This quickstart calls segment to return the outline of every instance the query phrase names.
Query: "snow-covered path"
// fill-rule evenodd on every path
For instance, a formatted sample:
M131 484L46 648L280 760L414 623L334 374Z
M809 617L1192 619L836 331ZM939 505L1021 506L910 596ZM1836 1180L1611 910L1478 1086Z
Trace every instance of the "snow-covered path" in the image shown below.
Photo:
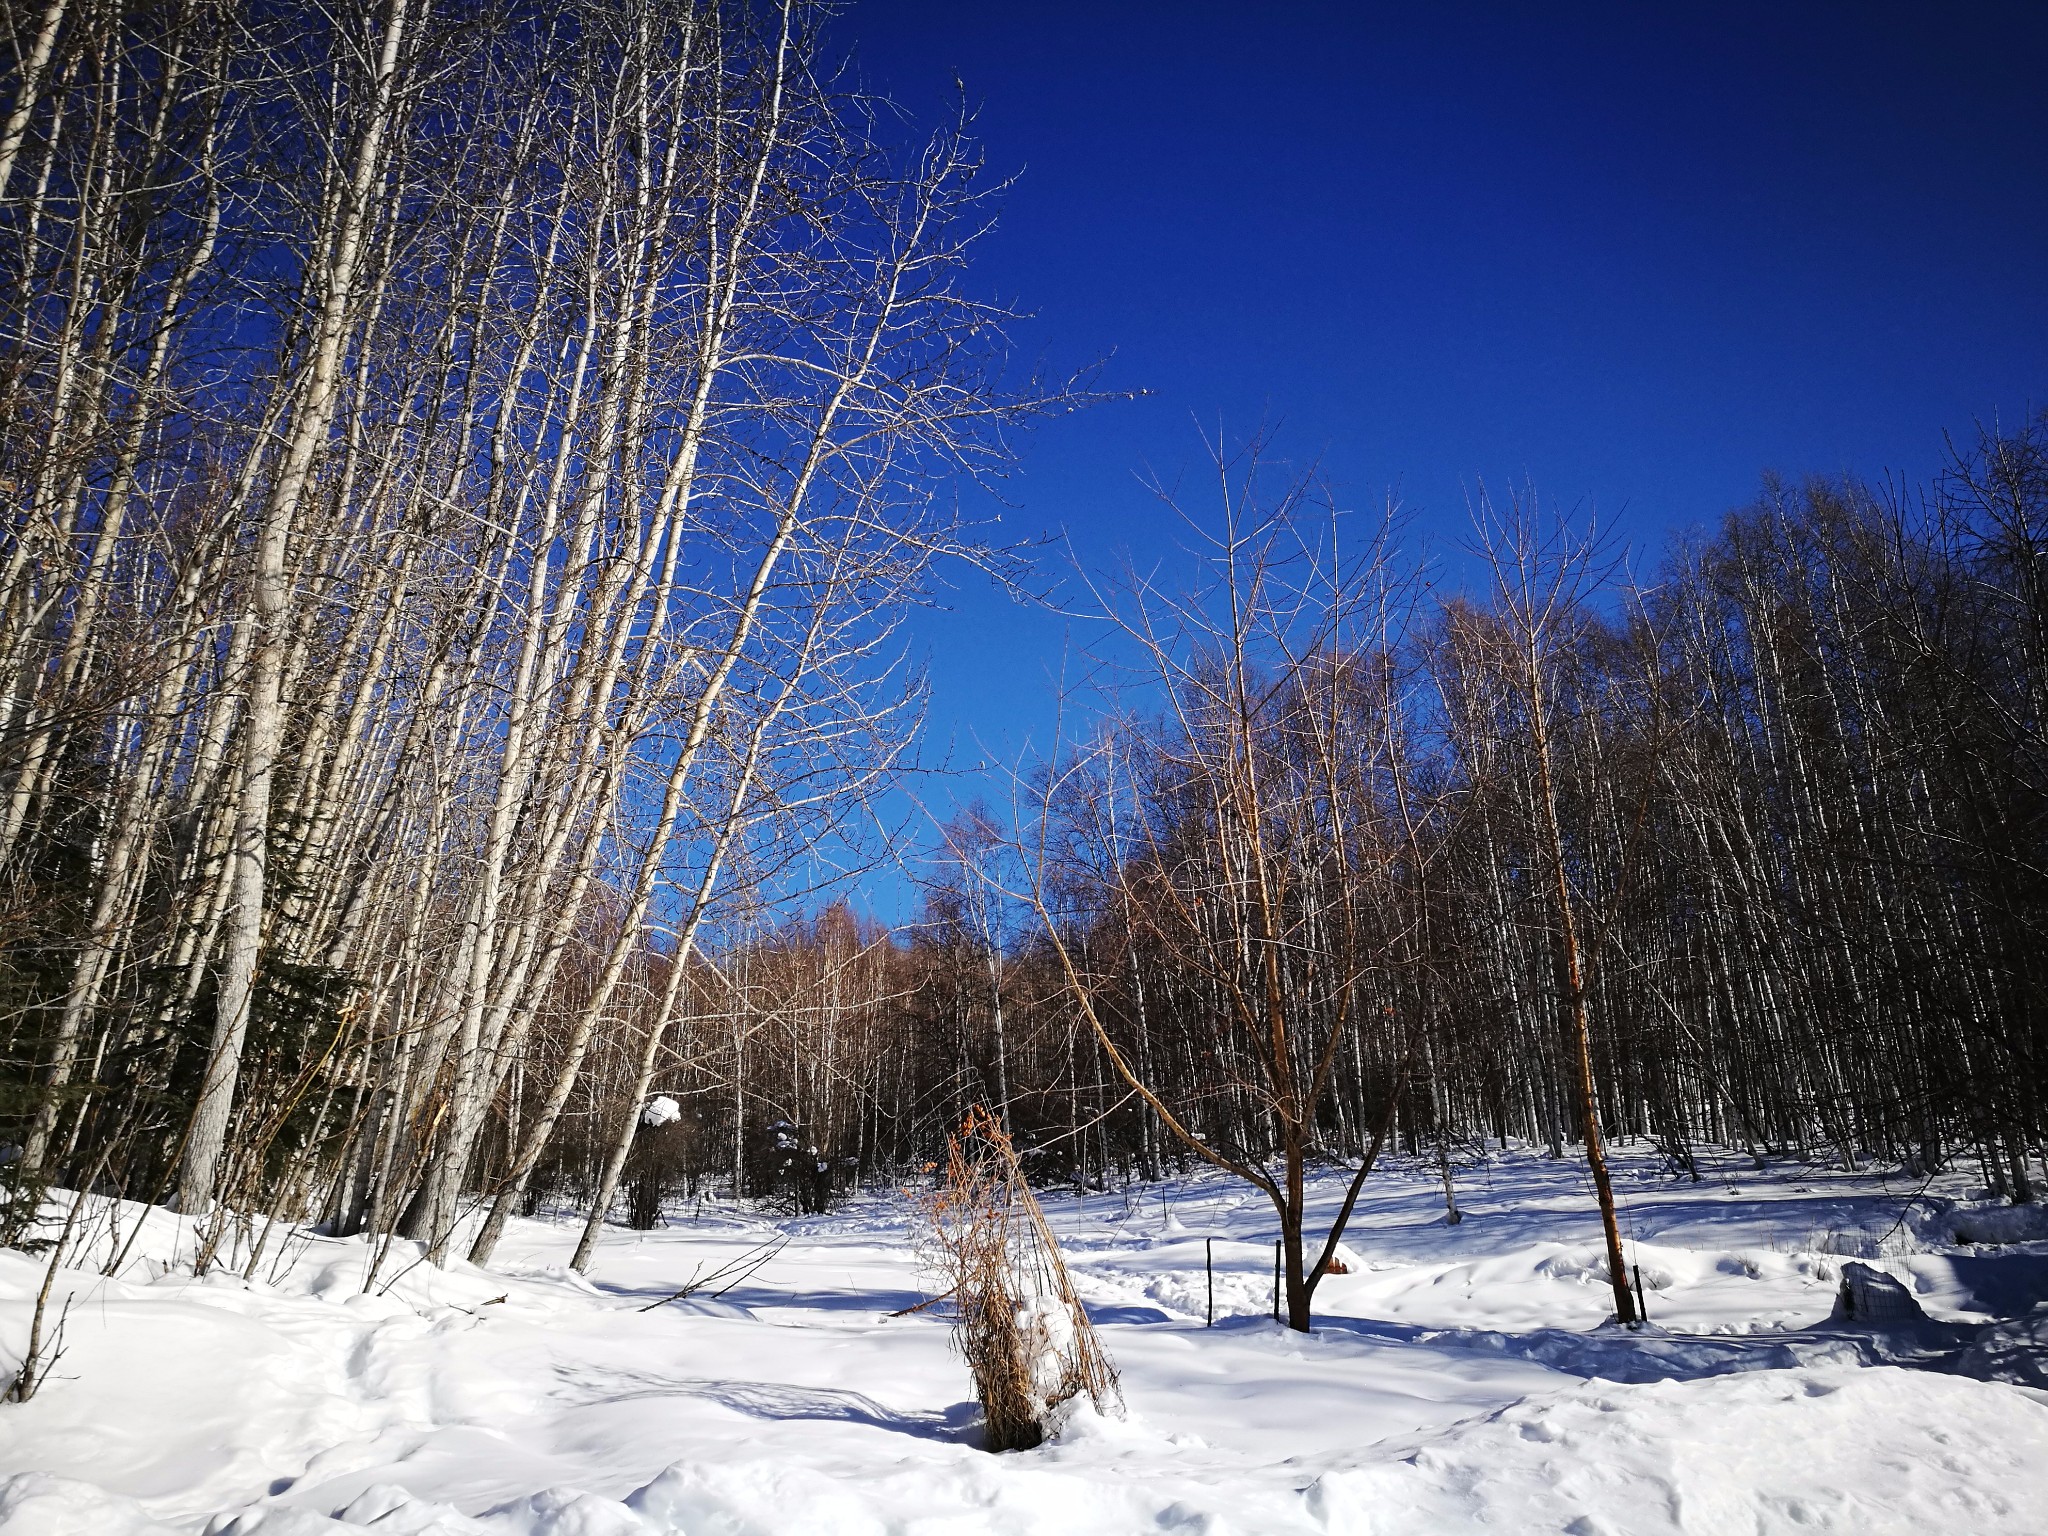
M900 1198L871 1197L829 1217L783 1222L711 1207L656 1233L611 1232L587 1283L564 1271L570 1228L518 1223L493 1270L409 1268L386 1294L362 1296L363 1243L300 1237L273 1285L152 1272L178 1241L172 1219L156 1214L123 1281L68 1274L75 1295L58 1375L31 1404L0 1409L0 1532L395 1536L737 1536L741 1533L1508 1532L2048 1532L2048 1391L1871 1360L1939 1354L2007 1317L1973 1359L1997 1358L2008 1377L2038 1366L2048 1242L1964 1250L1953 1228L2014 1217L1900 1210L1910 1185L1721 1157L1706 1183L1675 1182L1624 1151L1622 1188L1654 1327L1639 1337L1599 1327L1608 1302L1589 1197L1577 1168L1514 1152L1461 1181L1466 1222L1448 1229L1428 1170L1375 1175L1349 1242L1356 1272L1324 1282L1313 1337L1269 1323L1272 1215L1239 1187L1209 1177L1047 1205L1123 1379L1128 1419L1079 1418L1055 1445L998 1458L977 1449L968 1381L939 1317L886 1315L922 1298ZM1937 1323L1888 1345L1826 1326L1842 1254L1883 1250ZM642 1307L780 1231L790 1239L766 1269L721 1300ZM19 1350L39 1266L0 1254L0 1353ZM1206 1330L1205 1239L1214 1239L1218 1327Z

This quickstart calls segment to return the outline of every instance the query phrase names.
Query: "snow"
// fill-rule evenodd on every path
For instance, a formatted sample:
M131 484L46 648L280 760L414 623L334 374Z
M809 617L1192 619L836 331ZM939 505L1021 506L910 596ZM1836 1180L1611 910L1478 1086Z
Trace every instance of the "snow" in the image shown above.
M1030 1371L1032 1390L1040 1410L1040 1418L1065 1384L1078 1326L1066 1303L1056 1296L1041 1296L1019 1303L1016 1309L1017 1330Z
M998 1458L978 1449L970 1385L936 1311L890 1316L924 1298L900 1194L872 1194L829 1216L782 1220L713 1203L657 1232L608 1231L588 1281L567 1269L573 1221L515 1221L491 1270L431 1267L401 1243L363 1295L371 1245L296 1231L273 1240L253 1281L177 1268L191 1235L174 1214L120 1206L122 1243L141 1220L121 1276L63 1270L50 1317L71 1297L61 1362L33 1402L0 1408L0 1533L21 1536L703 1536L997 1533L1568 1533L2043 1532L2048 1522L2048 1248L2036 1215L2003 1213L1951 1185L1713 1157L1706 1183L1674 1180L1626 1147L1616 1152L1629 1262L1641 1269L1652 1325L1638 1334L1614 1328L1597 1224L1582 1169L1513 1149L1460 1180L1461 1225L1444 1225L1439 1176L1427 1166L1375 1173L1307 1337L1270 1323L1273 1220L1257 1195L1210 1175L1123 1194L1045 1198L1077 1286L1121 1375L1127 1418L1078 1409L1053 1443ZM1878 1332L1830 1322L1846 1256L1902 1282L1927 1318ZM0 1253L0 1362L21 1349L42 1266ZM729 1295L640 1309L780 1233L788 1245ZM1204 1330L1207 1239L1213 1239L1218 1327ZM1343 1170L1317 1179L1320 1209L1335 1208ZM2004 1246L1962 1246L1956 1237L1996 1231Z
M682 1116L682 1111L675 1099L667 1095L656 1095L649 1099L642 1108L640 1122L645 1127L658 1128L679 1120Z

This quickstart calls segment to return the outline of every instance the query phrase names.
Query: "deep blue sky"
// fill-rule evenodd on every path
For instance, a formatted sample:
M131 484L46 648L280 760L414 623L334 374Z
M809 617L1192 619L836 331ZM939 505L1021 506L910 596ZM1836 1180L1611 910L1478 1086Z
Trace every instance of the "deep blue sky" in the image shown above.
M1070 364L1113 353L1105 384L1153 393L1044 427L1028 440L1004 525L1021 535L1067 526L1088 552L1170 550L1174 532L1136 476L1198 466L1196 419L1237 432L1278 423L1285 453L1322 464L1346 501L1373 505L1391 487L1448 541L1464 533L1468 486L1530 481L1548 498L1590 506L1641 550L1752 497L1762 471L1926 475L1940 460L1943 433L2048 404L2048 3L2012 4L1662 5L1248 5L862 0L834 24L865 82L929 121L963 81L994 168L1022 172L979 267L979 282L1037 312L1020 336L1028 352ZM1047 720L1062 625L968 587L950 612L917 620L933 662L935 747L1010 749Z

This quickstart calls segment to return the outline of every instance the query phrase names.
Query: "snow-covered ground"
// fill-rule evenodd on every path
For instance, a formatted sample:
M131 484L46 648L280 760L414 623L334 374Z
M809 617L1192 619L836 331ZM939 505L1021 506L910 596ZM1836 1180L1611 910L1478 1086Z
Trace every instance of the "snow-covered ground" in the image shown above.
M373 1294L362 1294L367 1245L297 1233L256 1283L165 1268L181 1238L175 1218L152 1212L119 1280L69 1269L57 1289L73 1296L57 1373L30 1404L0 1407L0 1530L11 1536L346 1536L740 1536L744 1533L1430 1533L2048 1532L2048 1390L2048 1311L2048 1233L2031 1214L1960 1206L1961 1182L1938 1183L1900 1220L1912 1182L1715 1156L1706 1182L1677 1181L1622 1148L1629 1258L1641 1266L1653 1326L1637 1335L1601 1325L1610 1304L1589 1190L1578 1166L1507 1152L1460 1178L1465 1223L1449 1228L1429 1170L1376 1173L1348 1241L1354 1272L1323 1283L1312 1337L1270 1323L1272 1213L1249 1191L1210 1175L1115 1195L1046 1199L1080 1288L1122 1373L1126 1419L1079 1415L1055 1444L997 1458L978 1449L969 1383L938 1315L889 1316L923 1298L902 1197L871 1195L828 1217L783 1221L709 1205L654 1233L610 1232L587 1282L565 1268L572 1227L520 1222L493 1269L439 1271L397 1254ZM1827 1324L1842 1262L1858 1254L1909 1283L1933 1321L1885 1336ZM781 1231L789 1240L766 1268L723 1299L644 1307ZM0 1253L0 1368L22 1348L41 1265ZM1205 1240L1214 1239L1216 1328L1206 1330ZM1326 1209L1341 1188L1335 1172L1318 1185Z

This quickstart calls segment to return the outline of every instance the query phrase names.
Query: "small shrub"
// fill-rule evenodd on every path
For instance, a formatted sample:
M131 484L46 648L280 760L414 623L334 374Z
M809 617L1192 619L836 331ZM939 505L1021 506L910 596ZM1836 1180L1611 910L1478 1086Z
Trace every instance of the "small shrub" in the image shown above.
M1010 1139L994 1116L978 1105L948 1143L947 1161L924 1205L927 1264L943 1281L954 1309L954 1344L967 1362L984 1418L985 1447L992 1451L1028 1449L1040 1444L1084 1397L1105 1413L1120 1411L1116 1373L1072 1287L1054 1236L1024 1177Z

